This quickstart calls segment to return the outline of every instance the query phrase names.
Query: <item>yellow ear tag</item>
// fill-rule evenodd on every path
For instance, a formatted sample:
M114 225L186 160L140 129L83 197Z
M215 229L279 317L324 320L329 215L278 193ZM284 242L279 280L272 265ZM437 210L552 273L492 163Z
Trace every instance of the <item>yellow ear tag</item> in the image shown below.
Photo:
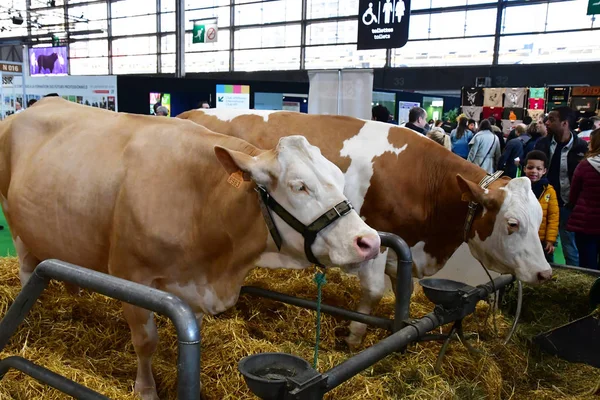
M227 182L231 185L236 188L240 187L243 181L243 175L242 171L238 171L234 173L233 173L228 177Z

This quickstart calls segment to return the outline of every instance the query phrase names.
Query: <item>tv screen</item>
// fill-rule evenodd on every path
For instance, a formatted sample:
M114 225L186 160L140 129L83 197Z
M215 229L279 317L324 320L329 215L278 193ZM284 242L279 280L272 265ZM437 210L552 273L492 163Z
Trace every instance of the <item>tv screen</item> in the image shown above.
M68 75L68 46L62 47L37 47L29 48L29 62L30 74L31 76L42 75Z

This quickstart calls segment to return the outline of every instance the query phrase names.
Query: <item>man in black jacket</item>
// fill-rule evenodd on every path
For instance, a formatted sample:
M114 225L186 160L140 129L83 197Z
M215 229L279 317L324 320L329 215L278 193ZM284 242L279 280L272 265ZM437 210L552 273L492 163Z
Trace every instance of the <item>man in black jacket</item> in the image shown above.
M405 128L406 127L424 135L425 135L426 131L425 131L424 127L427 123L427 113L423 108L419 107L412 107L409 112L409 121L405 124Z
M550 112L546 123L548 135L537 142L535 148L545 153L549 160L549 164L547 176L557 193L560 211L559 233L566 265L579 266L579 257L573 233L566 230L566 225L571 212L571 205L568 204L571 181L575 169L587 152L588 146L586 142L573 133L577 116L574 110L568 107L559 107Z

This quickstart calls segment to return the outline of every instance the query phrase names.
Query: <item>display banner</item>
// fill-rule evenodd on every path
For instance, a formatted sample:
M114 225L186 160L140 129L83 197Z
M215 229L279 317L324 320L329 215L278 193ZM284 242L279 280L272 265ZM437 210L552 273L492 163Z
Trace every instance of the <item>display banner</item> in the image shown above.
M409 35L410 9L410 0L359 0L358 25L358 40L357 50L378 49L384 49L401 48L407 43Z
M371 107L373 92L373 70L369 69L363 70L353 70L347 71L341 70L311 71L308 72L310 83L308 105L308 114L316 114L344 115L369 120L371 119Z
M216 97L217 99L216 108L243 109L250 109L250 86L246 85L235 85L217 84Z
M23 104L27 104L29 100L34 99L38 100L46 95L50 93L56 93L65 99L85 105L118 111L117 102L117 76L50 76L35 78L30 78L26 80L26 98ZM22 87L22 82L21 77L15 76L13 82L15 89L20 92ZM4 85L5 89L12 85Z

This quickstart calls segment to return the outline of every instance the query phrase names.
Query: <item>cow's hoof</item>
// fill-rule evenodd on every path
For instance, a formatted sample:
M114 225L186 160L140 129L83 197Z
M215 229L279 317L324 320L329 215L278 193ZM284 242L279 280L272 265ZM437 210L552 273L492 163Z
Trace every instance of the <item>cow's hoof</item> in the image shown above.
M138 395L141 400L160 400L157 393L155 388L153 387L148 387L140 388L136 385L135 389L135 393Z
M344 340L348 346L350 350L355 351L359 349L362 344L362 337L357 337L356 335L350 334L350 335L344 338Z

